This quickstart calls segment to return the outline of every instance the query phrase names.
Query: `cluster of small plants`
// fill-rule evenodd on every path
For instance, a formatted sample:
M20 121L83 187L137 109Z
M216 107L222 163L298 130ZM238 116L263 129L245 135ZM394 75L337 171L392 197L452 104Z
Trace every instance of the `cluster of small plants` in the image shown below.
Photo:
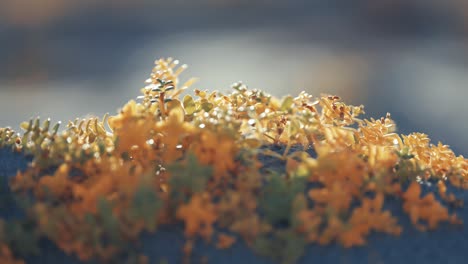
M148 258L138 253L137 241L142 232L156 232L161 225L179 224L183 226L186 243L181 249L188 263L196 240L200 238L222 250L239 241L245 243L256 252L283 263L293 263L300 258L308 244L328 245L334 243L349 247L364 245L370 232L380 232L398 236L403 230L390 210L384 210L385 200L392 198L401 204L414 226L422 231L436 229L441 223L462 224L461 220L448 208L462 206L460 200L446 190L449 185L459 188L468 188L468 160L461 156L456 156L445 144L432 145L427 135L418 133L400 136L390 115L379 119L359 119L364 112L363 106L349 106L335 96L314 97L304 92L295 97L289 96L279 99L259 90L251 90L241 83L234 84L230 93L212 92L195 89L192 94L181 95L195 80L179 83L179 76L185 68L171 58L158 60L138 99L129 101L116 115L72 121L62 130L48 120L35 119L21 124L22 135L7 128L0 129L0 147L8 147L33 158L28 168L12 178L9 187L26 214L26 219L21 222L0 221L0 263L23 263L21 257L40 251L35 242L47 238L67 254L73 254L83 261L92 260L111 262L126 255L132 263L148 263ZM425 182L435 183L438 191L422 195L421 185Z

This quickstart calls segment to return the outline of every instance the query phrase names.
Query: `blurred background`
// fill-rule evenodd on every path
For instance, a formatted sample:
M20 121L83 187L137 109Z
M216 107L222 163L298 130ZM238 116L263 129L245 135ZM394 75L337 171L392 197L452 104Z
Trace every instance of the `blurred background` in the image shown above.
M468 1L462 0L254 0L102 0L98 1L34 0L0 0L0 127L9 126L17 129L20 122L36 116L51 117L53 121L67 121L78 116L112 114L127 101L137 96L157 58L171 56L190 66L182 77L187 78L194 76L201 78L194 88L228 91L231 83L241 80L251 88L258 88L280 97L288 94L296 95L303 90L317 96L323 93L338 94L348 103L365 105L368 117L378 118L390 112L399 126L399 132L406 133L417 131L429 134L435 144L439 140L451 146L457 154L468 155L468 102Z

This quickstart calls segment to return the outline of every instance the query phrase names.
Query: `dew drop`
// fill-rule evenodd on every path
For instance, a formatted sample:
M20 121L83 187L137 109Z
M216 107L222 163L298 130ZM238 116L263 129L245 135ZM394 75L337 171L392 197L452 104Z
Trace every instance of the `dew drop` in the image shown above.
M216 119L212 118L211 119L210 117L209 122L213 124L217 124L218 123Z

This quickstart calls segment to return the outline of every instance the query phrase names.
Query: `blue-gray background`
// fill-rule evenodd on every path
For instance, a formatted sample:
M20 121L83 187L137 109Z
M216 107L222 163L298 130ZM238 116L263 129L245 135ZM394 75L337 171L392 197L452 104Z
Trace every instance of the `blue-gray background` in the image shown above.
M231 83L241 80L251 87L265 90L276 96L295 95L304 89L312 94L328 93L340 95L345 101L355 104L365 104L368 116L379 117L391 111L402 133L417 131L429 134L436 144L439 140L450 145L459 154L468 155L467 122L468 104L465 99L468 95L468 1L460 0L320 0L294 0L290 1L266 0L193 0L189 1L135 0L68 1L56 0L0 0L0 127L9 126L16 128L20 122L34 116L50 117L55 121L64 121L89 114L102 115L107 112L113 113L129 99L136 97L156 58L172 56L190 65L183 77L197 76L201 79L194 87L225 92Z

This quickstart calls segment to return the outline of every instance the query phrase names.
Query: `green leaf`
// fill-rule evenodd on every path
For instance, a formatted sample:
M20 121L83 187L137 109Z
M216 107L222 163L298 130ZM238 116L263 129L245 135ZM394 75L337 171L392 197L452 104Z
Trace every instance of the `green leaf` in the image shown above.
M285 230L287 231L280 232L278 236L280 237L283 243L283 249L281 252L281 262L286 264L291 263L296 263L299 259L304 253L305 248L306 244L304 237L296 233L292 230Z
M211 103L206 101L201 104L201 108L206 112L208 112L212 109L214 105Z
M26 131L30 131L32 128L33 122L32 118L29 122L23 122L20 124L20 128Z
M48 131L50 126L50 118L49 118L45 120L43 124L43 128L42 126L43 131Z
M56 123L52 129L52 131L53 135L57 134L59 128L61 124L60 120L58 123Z
M40 128L40 118L36 118L38 119L35 119L33 127L34 130L39 130Z
M293 201L297 194L303 192L305 188L305 183L307 181L303 178L293 178L289 180L284 179L281 175L273 174L273 176L268 184L264 189L260 199L260 207L266 218L271 224L284 224L291 225L291 215L293 212Z
M301 129L300 126L301 125L299 121L292 119L289 122L287 127L288 135L291 138L289 139L294 139L297 135L298 134L299 134Z
M298 218L297 217L298 213L307 208L307 200L306 196L302 193L298 193L300 194L297 194L293 201L292 206L292 212L290 222L291 220L291 225L294 229L295 228L302 224Z
M415 157L415 155L411 154L408 147L404 147L401 151L398 151L396 152L399 157L404 160L407 160L411 159Z
M293 104L293 97L289 96L288 96L284 98L280 108L280 111L290 111Z
M171 191L171 198L177 200L181 200L185 202L190 197L184 194L191 194L204 191L207 182L209 178L212 174L212 167L206 166L199 164L197 158L193 153L189 153L186 158L183 162L179 161L167 167L171 177L169 183Z
M99 218L101 221L102 227L106 234L110 239L109 243L113 244L120 243L122 240L121 235L120 237L119 221L116 217L113 212L111 203L103 197L98 198L98 202L97 206Z
M150 232L154 232L156 228L158 214L163 205L162 201L157 196L154 189L149 186L143 183L137 190L134 195L131 206L130 213L130 217L138 219L143 219L147 227Z
M196 105L193 99L190 95L185 95L183 99L183 104L185 111L187 115L192 115L196 110Z

